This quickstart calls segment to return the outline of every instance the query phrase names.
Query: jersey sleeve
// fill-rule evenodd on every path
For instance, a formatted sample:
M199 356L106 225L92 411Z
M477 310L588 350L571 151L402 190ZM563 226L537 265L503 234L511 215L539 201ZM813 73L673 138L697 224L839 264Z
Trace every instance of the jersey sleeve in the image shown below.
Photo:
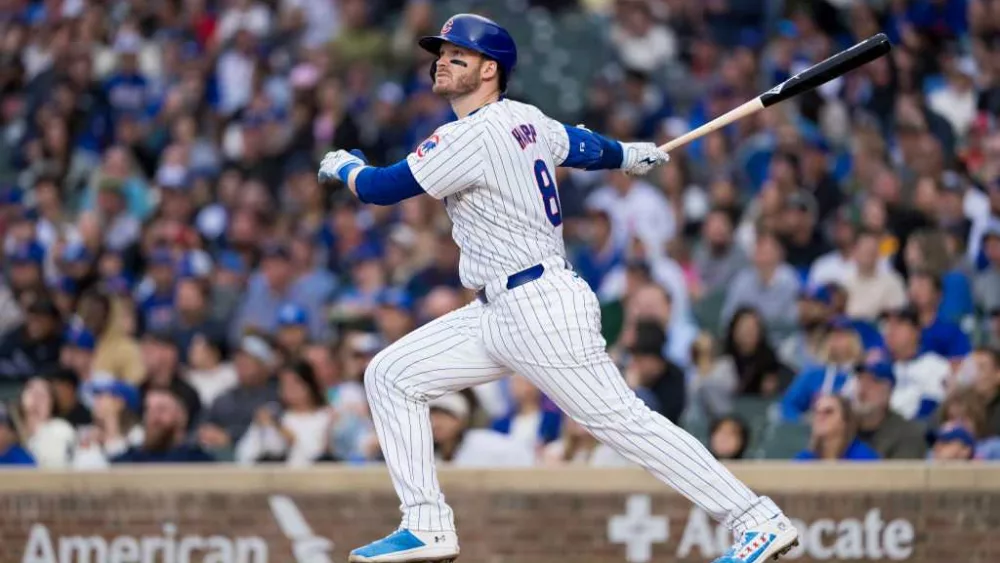
M542 129L554 162L558 166L562 166L566 160L569 153L569 138L566 127L561 123L545 115L540 110L538 113L538 122Z
M539 122L544 131L553 159L557 166L588 170L607 170L620 168L623 158L623 150L619 142L602 136L585 128L566 125L539 112Z
M406 160L413 177L424 191L437 199L441 199L473 186L482 176L483 155L481 150L483 145L478 128L471 124L462 124L456 127L444 126L422 142L415 151L407 156Z

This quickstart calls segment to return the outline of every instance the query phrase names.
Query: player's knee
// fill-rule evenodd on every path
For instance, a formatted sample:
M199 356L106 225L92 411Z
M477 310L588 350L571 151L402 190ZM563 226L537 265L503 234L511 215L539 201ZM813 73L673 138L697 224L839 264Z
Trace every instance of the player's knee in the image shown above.
M367 389L384 389L387 387L391 388L395 386L395 374L397 370L392 369L393 362L391 356L387 354L388 350L383 350L374 357L369 363L365 370L364 377L364 383Z

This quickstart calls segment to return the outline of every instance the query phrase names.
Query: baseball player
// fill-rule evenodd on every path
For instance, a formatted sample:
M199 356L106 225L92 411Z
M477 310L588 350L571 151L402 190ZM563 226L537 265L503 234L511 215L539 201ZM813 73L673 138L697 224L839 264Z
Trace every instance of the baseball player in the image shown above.
M566 262L555 170L560 166L591 170L616 169L638 176L669 160L653 143L617 142L583 128L562 125L534 107L503 97L517 58L515 43L507 31L489 19L464 13L447 20L438 36L420 38L418 45L438 57L431 67L434 92L448 99L459 120L441 126L402 161L387 167L369 167L360 151L337 150L324 156L318 175L321 182L342 181L363 203L389 205L425 193L443 201L453 225L453 237L461 250L460 273L463 284L478 291L474 301L415 330L376 355L366 370L364 383L378 437L403 513L401 526L385 538L353 551L348 560L355 563L451 562L459 556L459 547L453 514L442 493L435 471L428 402L445 394L492 381L514 372L526 377L591 434L690 499L733 531L737 543L717 562L752 563L778 557L797 543L797 531L771 499L755 494L712 457L699 441L647 407L636 397L609 356L601 334L598 298Z

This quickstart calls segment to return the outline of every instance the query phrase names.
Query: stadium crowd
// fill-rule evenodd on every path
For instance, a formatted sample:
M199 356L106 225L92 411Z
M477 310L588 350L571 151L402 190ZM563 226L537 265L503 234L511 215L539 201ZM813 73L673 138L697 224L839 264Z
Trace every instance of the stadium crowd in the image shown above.
M424 196L390 207L364 206L345 190L317 183L317 162L330 148L361 148L374 164L401 159L453 114L430 90L427 57L414 47L416 36L435 31L450 13L432 0L6 0L0 2L0 388L0 463L86 470L136 462L378 463L381 454L365 401L363 374L370 358L409 331L473 299L458 279L458 254L443 207ZM648 177L558 170L569 261L601 298L605 339L629 383L649 407L697 433L720 458L1000 460L1000 3L990 0L818 0L780 3L719 0L498 0L454 3L490 17L500 4L561 16L582 14L604 30L612 63L592 72L583 109L565 118L616 138L664 141L707 121L806 67L876 32L886 32L895 46L891 56L691 144ZM443 462L466 466L627 463L572 421L525 379L518 376L430 402L436 452ZM514 82L510 96L540 105L555 98L554 88Z

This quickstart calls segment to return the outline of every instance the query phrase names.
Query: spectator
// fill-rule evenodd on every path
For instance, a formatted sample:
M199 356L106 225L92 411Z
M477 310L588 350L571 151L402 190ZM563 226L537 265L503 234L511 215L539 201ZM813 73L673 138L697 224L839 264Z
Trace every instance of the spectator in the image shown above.
M737 379L735 390L737 396L748 395L770 397L775 397L782 392L793 377L788 368L780 363L769 341L762 316L754 309L747 307L736 311L729 323L724 344L723 354L732 359L735 366Z
M141 445L131 447L120 455L112 459L111 463L187 463L210 462L214 459L198 445L186 441L187 429L189 425L188 414L185 410L185 401L172 392L169 388L158 388L150 391L145 398L142 432L144 437Z
M983 311L991 311L1000 309L1000 220L985 231L982 240L982 247L989 264L987 268L977 274L974 281L975 304Z
M813 407L812 435L808 449L801 452L794 457L798 460L833 460L868 461L880 459L878 453L857 437L857 420L847 399L839 396L825 395L816 400Z
M660 70L677 55L676 38L670 28L659 24L653 15L650 5L644 1L630 0L621 4L618 17L611 31L611 41L623 66L648 73L652 73Z
M679 319L671 295L658 284L652 283L648 279L639 281L625 304L625 316L621 332L614 348L615 355L623 355L634 343L637 334L636 329L639 322L646 321L657 323L667 334L662 350L664 357L679 366L686 367L690 366L690 352L692 344L697 337L697 330L692 323Z
M681 368L669 360L664 355L666 336L660 323L648 321L639 321L635 327L635 336L629 349L630 357L624 371L627 382L645 402L647 407L663 415L678 425L686 403L685 376Z
M187 353L188 367L185 376L186 381L197 393L203 408L207 410L219 396L235 387L238 383L238 377L232 362L226 361L228 348L223 337L215 341L208 335L199 333L193 336Z
M42 287L43 283L42 266L44 259L44 249L35 242L31 241L17 245L7 257L10 265L9 280L10 286L18 300L23 302L23 298L25 294Z
M144 437L139 417L141 402L139 391L129 384L108 378L89 381L87 392L93 399L93 425L79 429L72 464L75 469L91 469L107 467L109 460L125 452L129 447L141 445Z
M794 379L781 400L782 417L788 421L797 421L803 415L809 412L817 397L832 394L844 394L854 374L855 366L861 361L863 350L859 339L849 320L842 318L836 318L828 326L828 333L825 337L815 364L808 364Z
M772 337L779 336L795 325L797 318L795 299L800 289L800 283L797 275L791 267L784 262L784 251L780 242L774 234L769 232L758 233L753 259L753 264L736 275L730 287L722 311L722 324L730 323L738 309L752 304L758 310L762 320L762 330L767 330Z
M377 458L378 444L368 408L368 403L362 381L364 371L373 357L381 348L381 341L372 333L353 332L344 335L338 363L330 355L330 350L322 349L322 353L313 352L313 364L325 369L317 369L317 374L333 371L340 366L339 381L329 374L320 377L326 381L326 395L329 404L336 414L331 433L333 455L339 459L356 462Z
M60 353L60 365L74 372L78 381L83 382L89 380L93 366L93 359L96 343L93 335L85 328L81 326L71 326L66 331Z
M984 436L1000 436L1000 350L993 348L981 347L972 352L970 359L974 371L968 379L958 381L959 386L970 386L982 400L986 406Z
M866 364L858 369L854 392L853 407L858 423L858 438L877 451L881 459L923 459L927 449L922 427L919 423L905 419L890 408L890 401L896 381L891 363L874 361Z
M18 436L14 421L5 404L0 403L0 466L36 466L35 461L30 452L19 444Z
M562 426L562 433L561 437L545 446L541 455L541 464L548 466L579 465L581 466L610 467L625 465L629 462L608 446L601 443L579 424L567 416Z
M831 283L843 284L851 271L857 266L853 256L859 233L849 208L841 207L831 220L830 232L834 249L817 258L810 269L807 286L813 288L821 287ZM890 267L887 261L883 261L879 263L879 269L886 270Z
M21 426L21 434L28 449L40 468L61 469L69 467L76 435L72 426L66 421L54 416L55 398L50 382L38 377L28 380L21 392L18 415Z
M76 371L66 367L59 367L49 372L45 378L51 383L55 401L54 410L55 415L70 423L74 428L78 429L83 426L89 426L92 422L92 416L90 411L82 402L82 395L80 391L80 379Z
M210 286L204 280L191 276L185 276L177 281L175 292L176 312L174 320L170 328L175 343L181 352L181 363L190 363L188 354L192 346L192 341L199 335L206 337L214 342L221 342L226 336L225 324L211 317L211 309L209 301L211 294Z
M730 216L725 210L718 208L708 212L701 229L701 237L694 251L693 261L703 283L703 293L710 294L722 291L726 291L738 273L747 267L749 260L741 248L735 244L733 226Z
M937 461L966 461L974 458L976 451L976 441L972 431L958 423L952 423L944 426L936 432L933 447L930 453L930 459Z
M237 253L233 251L224 251L219 254L216 266L211 274L210 311L210 318L228 326L238 307L242 292L246 283L246 267L244 259Z
M304 309L293 303L287 303L278 310L277 332L275 338L278 349L283 357L289 362L297 360L309 339L309 329L308 314Z
M855 243L853 256L854 266L843 281L848 294L848 299L846 312L849 317L874 321L884 311L903 306L906 301L906 290L901 277L895 271L880 268L880 239L878 235L869 231L860 232Z
M257 411L265 405L276 402L280 399L272 378L276 356L271 346L262 336L250 335L243 338L236 354L234 365L237 373L238 385L218 397L207 411L198 432L199 443L204 447L210 449L232 447L239 441L252 423Z
M471 410L468 399L463 394L447 394L432 400L429 404L435 455L440 462L457 467L526 467L534 465L535 455L531 448L526 446L512 438L491 430L470 428Z
M389 344L403 337L415 328L415 321L413 317L413 302L409 295L402 289L391 288L383 291L378 300L379 304L374 316L375 324L379 331L384 336Z
M945 67L946 85L942 88L937 90L928 96L928 108L946 118L957 138L964 138L968 132L976 113L978 96L975 83L978 74L975 62L972 57L963 57Z
M809 288L800 293L798 303L798 319L799 329L783 340L778 349L779 358L791 369L800 370L818 363L821 349L826 341L830 324L834 319L832 312L833 295L829 287Z
M667 243L676 235L675 215L670 203L662 193L649 183L634 178L620 172L608 172L606 176L608 184L595 190L588 198L586 203L588 208L603 210L610 216L614 243L624 248L634 236L638 238L648 250L665 249Z
M15 297L6 279L0 279L0 336L4 335L22 324L24 315L22 310Z
M817 259L828 252L829 248L818 229L819 212L818 205L814 196L807 192L800 190L789 194L785 199L780 223L783 234L782 239L787 263L798 271L802 280L808 279L810 268Z
M710 419L720 417L731 412L738 378L735 364L731 356L718 354L716 342L707 333L701 333L692 346L692 365L691 372L686 379L689 399L689 411L693 414L699 414Z
M528 380L521 375L513 374L509 380L509 388L512 401L510 412L492 422L492 429L507 436L533 452L539 452L548 444L556 440L560 435L562 420L561 414L545 405L540 391Z
M325 297L304 290L292 267L289 250L284 244L271 242L265 246L259 272L252 277L231 326L230 339L237 342L247 330L253 328L266 334L273 334L277 327L279 308L286 303L295 303L306 311L323 311ZM321 338L323 315L315 315L310 328L310 338Z
M430 293L436 287L448 287L459 291L464 288L458 275L459 255L458 248L447 233L438 232L436 242L437 248L431 264L415 273L406 286L406 290L414 300L419 300Z
M965 387L956 389L947 395L939 408L930 422L932 427L942 428L952 423L957 423L968 429L977 440L988 436L987 423L986 403L974 388Z
M713 420L709 428L709 448L715 458L721 460L740 460L744 458L749 442L749 429L745 421L735 415L727 415Z
M611 219L607 210L597 208L587 209L586 220L580 233L583 244L575 249L571 259L576 270L594 291L598 290L609 273L624 262L624 248L613 236Z
M111 372L115 377L137 386L145 379L145 368L138 344L126 331L123 307L119 301L100 291L94 289L81 296L78 311L83 323L84 328L97 338L92 367L93 371Z
M43 297L33 301L27 308L24 324L6 335L0 338L0 379L23 381L34 375L50 371L58 365L62 338L62 324L59 312L51 300Z
M201 412L201 403L200 398L196 390L181 377L180 351L171 333L163 331L149 331L144 334L141 343L141 348L146 367L147 378L139 387L140 395L140 406L145 403L144 398L151 389L168 388L178 397L185 402L184 406L190 420L197 420Z
M285 366L278 373L280 403L268 403L258 408L252 423L236 446L236 460L243 463L264 462L283 462L290 466L299 467L307 466L321 460L334 461L327 451L330 444L329 433L336 413L326 408L325 395L310 365L304 362L296 362Z
M969 338L956 323L941 318L939 312L941 310L943 287L941 279L924 270L919 270L911 273L908 286L910 301L919 316L921 325L921 350L935 353L956 363L969 354L971 350L971 343Z
M170 248L162 247L153 250L149 256L147 268L147 276L139 285L136 291L136 300L140 315L140 323L144 330L162 331L168 329L176 323L176 281L177 263Z
M937 354L921 350L919 316L912 308L906 307L889 311L886 316L885 340L896 378L896 384L890 403L891 408L905 418L911 420L925 419L933 412L944 397L946 382L950 373L950 367L946 359Z
M938 287L939 298L935 317L949 323L959 324L974 312L972 289L969 277L955 265L956 261L949 250L945 231L922 230L911 235L904 248L904 259L910 282L909 290L911 302L913 298L913 273L919 273Z

